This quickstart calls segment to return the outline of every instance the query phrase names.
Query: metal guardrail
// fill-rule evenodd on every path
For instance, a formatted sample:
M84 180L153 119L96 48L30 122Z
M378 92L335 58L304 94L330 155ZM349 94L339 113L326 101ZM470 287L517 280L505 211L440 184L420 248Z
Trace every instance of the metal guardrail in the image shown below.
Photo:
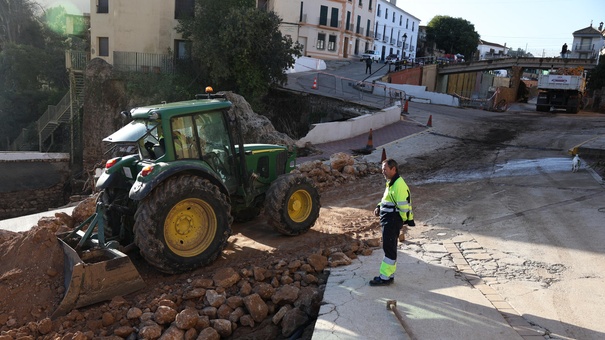
M54 127L61 122L65 122L64 115L69 111L71 104L71 97L69 91L61 100L57 105L50 105L45 112L38 121L38 125L40 142L41 143L47 139L54 130Z
M352 102L356 102L364 105L382 109L388 107L395 105L405 99L405 92L391 89L384 85L378 84L372 81L359 80L338 76L319 71L316 76L316 82L322 91L322 95L331 96L345 99Z
M113 66L116 70L124 72L162 73L174 73L174 60L173 55L132 52L125 52L115 51L113 54Z
M84 51L66 50L65 55L66 69L71 70L81 71L85 70L87 64L90 57L88 53Z

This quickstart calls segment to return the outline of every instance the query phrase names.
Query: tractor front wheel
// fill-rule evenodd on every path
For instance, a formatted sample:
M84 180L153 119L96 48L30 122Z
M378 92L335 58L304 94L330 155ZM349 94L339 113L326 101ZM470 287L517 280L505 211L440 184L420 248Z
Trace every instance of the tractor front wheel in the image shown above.
M319 215L320 205L320 195L310 179L306 177L296 174L287 174L278 177L271 185L266 194L265 211L269 224L273 226L275 230L283 234L292 236L301 234L309 230L315 223Z
M168 179L156 187L140 204L136 214L135 231L135 242L145 260L162 272L172 274L191 270L195 268L207 265L214 261L224 248L231 233L231 224L233 220L230 213L230 206L225 195L214 185L205 179L190 175L184 175Z

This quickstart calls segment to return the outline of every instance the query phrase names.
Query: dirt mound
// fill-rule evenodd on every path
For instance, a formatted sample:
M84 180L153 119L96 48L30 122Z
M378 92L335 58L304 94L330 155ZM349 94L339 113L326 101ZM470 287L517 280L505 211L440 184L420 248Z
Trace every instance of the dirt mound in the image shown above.
M279 239L279 251L257 249L253 253L245 251L247 229L244 225L236 227L241 231L230 238L230 249L213 265L180 275L164 276L138 260L136 254L131 254L147 286L144 290L95 305L75 310L52 321L50 317L60 302L64 293L63 254L55 235L78 225L93 211L96 199L92 196L75 207L72 215L58 214L54 217L41 219L35 227L24 233L0 232L0 292L2 299L0 306L0 340L27 338L53 339L136 338L146 339L171 338L251 338L287 339L298 333L302 339L310 339L319 308L327 275L326 268L349 264L356 256L371 254L380 227L373 217L357 215L348 222L341 216L323 216L316 230L300 237ZM276 237L269 233L254 242L270 244ZM260 231L261 223L249 229Z
M63 252L54 234L66 225L58 218L46 218L40 220L37 226L26 232L6 235L0 246L0 292L3 302L0 306L0 325L15 326L24 325L31 321L36 321L51 314L58 304L64 291L63 284Z

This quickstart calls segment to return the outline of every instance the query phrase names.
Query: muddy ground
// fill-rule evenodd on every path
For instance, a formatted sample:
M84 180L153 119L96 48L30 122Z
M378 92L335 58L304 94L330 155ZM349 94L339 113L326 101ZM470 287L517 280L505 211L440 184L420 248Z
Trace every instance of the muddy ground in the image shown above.
M0 340L17 339L85 339L100 338L111 339L202 338L264 338L310 338L326 278L325 268L347 264L350 259L380 250L380 225L371 212L380 198L384 182L381 174L374 173L327 187L322 190L320 218L310 231L297 237L287 237L274 232L262 217L247 223L234 224L228 246L221 257L210 266L180 275L164 275L145 263L136 253L129 254L147 286L144 290L89 307L81 308L54 320L48 319L64 294L62 253L53 233L70 228L89 213L81 212L79 217L62 216L42 221L31 231L17 235L8 233L0 234L0 294L2 301L0 308ZM518 134L533 129L531 118L524 125L494 119L465 132L464 136L440 149L406 160L403 174L408 183L419 182L445 171L471 169L481 165L498 148L516 138ZM410 185L414 200L418 202L429 201L431 192L422 186ZM422 208L415 210L418 226L408 231L410 237L422 232ZM603 175L602 160L596 159L590 162ZM464 152L471 147L472 153Z

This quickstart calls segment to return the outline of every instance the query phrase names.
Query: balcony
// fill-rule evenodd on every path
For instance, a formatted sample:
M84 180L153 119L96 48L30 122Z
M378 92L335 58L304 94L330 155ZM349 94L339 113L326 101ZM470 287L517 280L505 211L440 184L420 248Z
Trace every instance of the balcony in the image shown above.
M381 33L377 33L375 37L375 39L380 40L382 39L382 35Z
M593 44L577 44L575 45L574 46L574 52L582 53L582 52L586 53L587 52L591 52L595 51L595 45Z
M398 47L402 47L402 43L403 45L402 41L397 41L396 47L397 46Z
M385 36L384 37L383 42L385 43L389 42L390 38L391 37Z
M395 45L396 41L396 39L392 38L390 40L390 45Z
M323 26L327 28L341 28L342 26L342 21L334 20L332 18L320 17L318 22L320 26Z

